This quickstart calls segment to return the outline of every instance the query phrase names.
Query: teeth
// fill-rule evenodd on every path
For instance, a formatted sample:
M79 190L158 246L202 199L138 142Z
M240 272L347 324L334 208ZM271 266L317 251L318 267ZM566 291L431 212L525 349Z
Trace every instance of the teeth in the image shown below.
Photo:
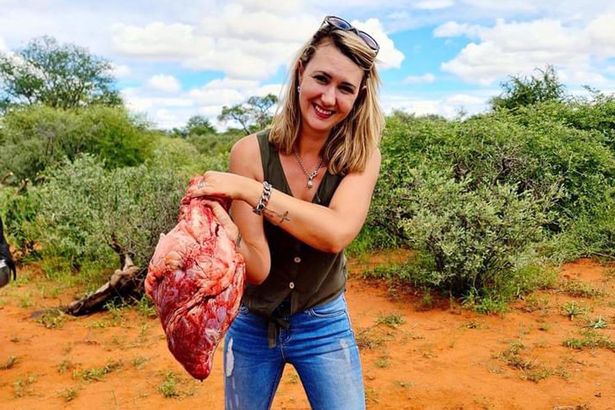
M318 106L316 104L315 107L316 111L324 115L329 115L333 112L329 110L324 110Z

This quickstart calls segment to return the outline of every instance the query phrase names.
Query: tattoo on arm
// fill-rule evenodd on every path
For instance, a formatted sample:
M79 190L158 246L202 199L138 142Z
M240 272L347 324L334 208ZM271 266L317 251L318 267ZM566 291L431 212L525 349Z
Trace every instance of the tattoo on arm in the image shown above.
M283 213L279 213L270 209L266 208L264 210L266 216L267 216L274 222L276 222L275 219L279 217L279 221L277 221L278 226L279 225L286 221L290 221L290 218L288 217L289 213L288 211L284 211Z

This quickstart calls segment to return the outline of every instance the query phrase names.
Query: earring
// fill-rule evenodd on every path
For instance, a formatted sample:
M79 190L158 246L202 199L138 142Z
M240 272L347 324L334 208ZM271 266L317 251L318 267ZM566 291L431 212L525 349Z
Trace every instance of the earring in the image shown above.
M297 93L300 93L301 89L301 87L299 84L297 87Z

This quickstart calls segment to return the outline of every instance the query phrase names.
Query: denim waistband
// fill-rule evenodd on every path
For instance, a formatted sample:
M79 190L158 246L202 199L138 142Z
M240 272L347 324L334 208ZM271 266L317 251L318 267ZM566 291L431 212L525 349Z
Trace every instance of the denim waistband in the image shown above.
M291 309L291 303L290 296L287 296L274 310L271 316L268 320L268 345L271 349L276 346L280 328L288 329L290 325L289 320Z

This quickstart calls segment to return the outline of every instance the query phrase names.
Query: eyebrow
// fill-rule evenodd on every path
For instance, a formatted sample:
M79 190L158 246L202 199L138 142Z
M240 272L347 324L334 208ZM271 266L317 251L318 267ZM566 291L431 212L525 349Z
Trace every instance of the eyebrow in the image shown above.
M323 75L329 79L333 78L332 77L331 75L324 71L322 71L318 70L313 73ZM353 92L357 87L354 85L346 81L342 81L341 85L343 85L352 88Z

